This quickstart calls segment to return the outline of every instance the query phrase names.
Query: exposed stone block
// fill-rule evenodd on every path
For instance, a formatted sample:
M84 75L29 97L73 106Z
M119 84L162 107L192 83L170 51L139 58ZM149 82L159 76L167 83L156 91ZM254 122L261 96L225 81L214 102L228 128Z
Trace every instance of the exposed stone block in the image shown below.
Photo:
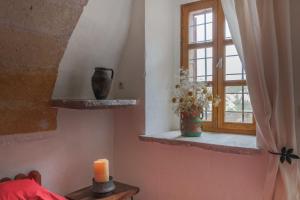
M1 0L0 3L0 135L55 130L57 110L53 108L49 105L57 76L58 66L63 55L69 39L87 2L87 0Z
M29 108L25 107L20 107L16 108L12 107L11 109L4 109L0 108L0 135L6 135L18 133L27 133L41 131L47 131L56 129L56 122L57 110L52 108L46 107L35 107Z
M82 12L83 7L87 2L80 0L0 0L0 24L8 26L12 26L21 29L33 32L43 33L48 35L57 36L70 36Z
M42 102L49 101L51 98L56 79L57 75L56 69L30 69L32 70L26 69L18 69L14 70L0 70L0 101L30 101Z
M65 39L59 39L46 35L36 34L32 33L9 28L5 27L0 27L0 66L1 68L5 67L9 68L14 67L44 67L53 66L57 67L63 55L68 41Z

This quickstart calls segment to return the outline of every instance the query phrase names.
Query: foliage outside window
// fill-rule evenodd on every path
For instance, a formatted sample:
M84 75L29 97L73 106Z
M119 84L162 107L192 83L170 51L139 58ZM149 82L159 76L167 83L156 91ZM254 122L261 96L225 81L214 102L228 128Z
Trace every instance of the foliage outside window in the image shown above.
M193 81L202 82L206 83L212 90L214 96L220 96L222 101L218 107L214 107L210 103L204 111L204 116L203 130L217 132L229 132L236 133L255 134L255 121L247 87L246 75L234 44L233 43L230 31L222 9L220 0L203 0L196 2L182 5L181 46L181 65L184 70L189 70L189 74Z

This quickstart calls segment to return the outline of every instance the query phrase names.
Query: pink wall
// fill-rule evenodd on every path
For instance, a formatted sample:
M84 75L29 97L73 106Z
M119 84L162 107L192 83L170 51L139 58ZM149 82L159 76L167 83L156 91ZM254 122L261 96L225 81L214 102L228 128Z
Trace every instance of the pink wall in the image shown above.
M33 169L41 171L43 185L51 190L59 193L63 195L80 188L91 184L92 174L92 162L99 158L108 158L111 162L111 169L113 169L113 135L114 131L113 116L112 111L76 111L60 109L58 116L58 130L50 132L36 133L27 135L5 136L0 137L0 177L13 176L21 172L26 173Z
M265 176L266 163L263 155L238 155L209 151L191 147L180 147L164 145L152 143L145 143L138 140L138 135L142 133L143 129L143 124L140 120L143 116L142 108L129 112L118 112L116 116L115 149L114 157L116 177L120 180L139 186L141 191L136 200L193 200L197 199L212 200L260 200Z
M239 155L222 153L204 150L198 148L180 147L150 143L146 143L139 141L138 136L144 133L145 129L145 116L143 101L135 110L121 111L116 111L115 114L114 162L115 175L117 179L139 186L142 189L136 200L193 200L197 199L210 200L259 200L261 197L266 168L266 162L263 155ZM127 62L122 62L121 69L123 69L123 74L119 74L125 85L135 83L138 87L127 88L132 96L139 97L144 100L144 82L139 79L144 76L144 69L145 61L141 60L144 56L145 43L144 32L144 1L139 0L135 0L133 5L132 22L128 42L125 49L126 55L122 58ZM128 71L135 73L128 75Z

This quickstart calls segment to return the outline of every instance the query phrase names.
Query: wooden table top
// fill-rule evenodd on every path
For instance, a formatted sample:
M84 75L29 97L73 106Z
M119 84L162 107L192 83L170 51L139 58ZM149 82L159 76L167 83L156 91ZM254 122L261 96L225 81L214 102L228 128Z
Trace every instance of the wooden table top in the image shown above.
M66 196L67 199L72 200L101 200L126 200L139 192L139 188L137 187L128 185L123 183L117 182L115 181L116 188L113 192L102 195L96 194L92 192L92 186L87 187L71 193L67 195Z

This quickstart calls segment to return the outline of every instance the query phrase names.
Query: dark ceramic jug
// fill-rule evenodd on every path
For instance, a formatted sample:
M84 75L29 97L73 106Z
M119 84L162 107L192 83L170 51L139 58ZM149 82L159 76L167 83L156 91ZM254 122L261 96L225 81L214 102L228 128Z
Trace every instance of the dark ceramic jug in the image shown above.
M110 69L98 67L94 69L96 70L95 71L92 77L92 86L96 99L100 100L102 99L106 99L109 93L113 77L114 77L114 73L113 69ZM109 74L109 73L111 73L110 77Z

